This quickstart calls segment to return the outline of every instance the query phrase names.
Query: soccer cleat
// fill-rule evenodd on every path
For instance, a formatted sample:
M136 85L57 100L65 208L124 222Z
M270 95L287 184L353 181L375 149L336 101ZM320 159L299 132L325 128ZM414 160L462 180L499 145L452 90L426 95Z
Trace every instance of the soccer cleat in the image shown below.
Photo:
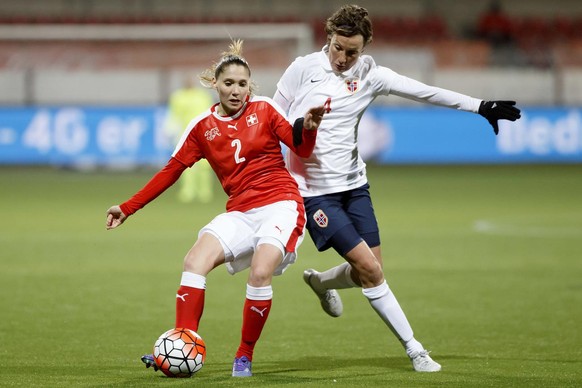
M423 350L419 352L415 352L409 355L410 358L413 365L414 370L418 372L437 372L441 370L441 365L434 361L429 355L429 351Z
M238 358L235 357L233 364L232 375L234 377L252 377L252 362L245 356Z
M158 371L159 368L158 367L155 362L154 358L152 354L148 354L141 357L141 361L146 365L146 369L147 368L153 367L154 371Z
M324 311L329 315L333 317L338 317L342 315L343 309L343 305L339 293L335 289L327 290L323 292L318 291L313 285L312 280L314 275L319 273L313 269L306 269L303 274L303 278L307 285L309 285L316 294L320 300L321 305Z

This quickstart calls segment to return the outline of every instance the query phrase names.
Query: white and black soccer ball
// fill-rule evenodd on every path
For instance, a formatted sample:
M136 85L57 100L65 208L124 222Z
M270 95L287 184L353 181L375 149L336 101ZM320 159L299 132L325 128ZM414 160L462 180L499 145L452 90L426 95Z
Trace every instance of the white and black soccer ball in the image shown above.
M190 377L197 372L203 367L206 355L206 346L202 338L195 332L191 330L183 328L175 328L167 331L160 336L155 343L153 355L157 366L166 376L173 377Z

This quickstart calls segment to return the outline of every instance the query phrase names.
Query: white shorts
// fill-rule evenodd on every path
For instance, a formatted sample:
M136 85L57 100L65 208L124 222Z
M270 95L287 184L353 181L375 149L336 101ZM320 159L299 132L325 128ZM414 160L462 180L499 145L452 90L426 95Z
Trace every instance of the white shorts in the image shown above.
M259 244L267 243L276 246L281 250L283 257L281 264L276 268L274 275L281 275L288 266L296 261L297 249L303 240L305 228L305 213L303 203L298 203L290 200L282 201L244 212L234 211L220 214L199 231L199 237L204 233L211 233L221 242L225 255L226 267L229 273L234 274L250 267L254 251Z

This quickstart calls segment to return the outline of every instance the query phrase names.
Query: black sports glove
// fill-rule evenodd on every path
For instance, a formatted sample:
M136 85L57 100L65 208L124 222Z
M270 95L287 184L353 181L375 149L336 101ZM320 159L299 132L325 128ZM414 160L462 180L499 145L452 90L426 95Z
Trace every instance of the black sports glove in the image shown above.
M520 111L521 110L515 107L516 103L515 101L482 101L479 108L478 113L486 119L493 127L495 135L497 135L499 131L498 124L498 120L503 119L514 121L521 117Z

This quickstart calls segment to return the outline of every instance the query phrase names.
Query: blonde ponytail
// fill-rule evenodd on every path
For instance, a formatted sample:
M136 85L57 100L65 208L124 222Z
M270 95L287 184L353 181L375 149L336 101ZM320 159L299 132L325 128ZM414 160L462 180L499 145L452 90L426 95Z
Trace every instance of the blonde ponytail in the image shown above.
M242 56L243 50L243 40L238 39L236 40L232 40L227 51L221 52L221 59L210 67L202 72L199 76L202 85L208 88L212 88L214 80L223 72L226 67L232 64L235 64L243 66L249 71L249 76L251 73L250 67L246 59ZM251 80L249 93L252 95L256 89L255 83Z

